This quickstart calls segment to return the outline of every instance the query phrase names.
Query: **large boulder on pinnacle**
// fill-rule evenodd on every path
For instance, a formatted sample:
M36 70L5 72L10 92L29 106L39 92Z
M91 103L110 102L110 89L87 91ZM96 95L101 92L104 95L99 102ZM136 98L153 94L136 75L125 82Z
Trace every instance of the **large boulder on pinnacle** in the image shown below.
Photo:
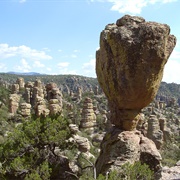
M148 105L154 98L156 94L162 79L164 66L175 46L176 40L175 36L170 35L170 27L167 25L154 22L147 22L141 17L126 15L117 20L116 24L108 24L101 33L100 40L100 48L96 54L96 69L97 77L101 87L108 99L111 115L110 119L113 124L123 130L131 130L135 129L138 119L138 115L141 109Z

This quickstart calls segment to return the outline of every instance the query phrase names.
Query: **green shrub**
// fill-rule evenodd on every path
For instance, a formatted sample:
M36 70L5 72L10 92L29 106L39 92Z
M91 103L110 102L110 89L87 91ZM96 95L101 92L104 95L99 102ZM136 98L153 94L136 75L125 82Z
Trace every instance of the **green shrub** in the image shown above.
M176 138L175 136L175 140L177 141L168 142L164 144L161 150L162 161L162 165L164 166L168 166L170 167L175 165L178 160L180 160L180 145L179 136Z
M68 149L68 145L66 141L70 136L70 132L68 127L67 120L60 116L52 118L48 117L33 118L28 121L25 121L11 132L4 143L0 144L0 158L2 165L0 171L0 179L24 179L28 180L35 179L40 179L47 180L51 175L51 171L53 171L53 165L48 161L51 157L56 158L55 151L55 147L59 147L62 150Z
M108 176L103 176L101 173L98 177L97 180L153 180L153 172L149 169L148 165L144 164L141 164L141 162L136 162L133 164L127 163L123 165L119 171L115 170L111 172L110 172Z

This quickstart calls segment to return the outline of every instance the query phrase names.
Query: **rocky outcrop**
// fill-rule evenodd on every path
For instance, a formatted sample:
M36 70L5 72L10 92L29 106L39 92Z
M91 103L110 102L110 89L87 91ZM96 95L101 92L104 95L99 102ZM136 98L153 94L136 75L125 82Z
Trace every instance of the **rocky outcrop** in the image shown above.
M151 169L155 171L158 171L161 165L160 160L161 162L161 156L157 150L155 145L152 140L150 140L142 135L139 131L123 131L117 128L113 127L111 131L107 133L106 134L101 145L101 152L96 163L97 173L97 174L101 173L106 174L107 171L116 170L117 170L124 164L128 162L133 164L134 163L139 160L143 163L144 163L148 164Z
M21 103L20 106L20 110L21 110L20 114L24 117L27 117L31 115L31 104L27 103Z
M80 124L80 128L87 132L93 132L96 125L96 116L93 109L92 99L91 99L87 97L84 102L82 111L82 115Z
M34 108L36 116L40 117L42 115L46 117L48 115L49 115L50 110L47 108L47 103L45 99L41 97L37 97L36 99Z
M31 99L32 95L31 88L27 88L29 87L25 88L24 98L27 103L31 103Z
M100 48L96 54L96 67L97 77L102 89L107 96L111 113L111 122L122 129L127 130L133 130L136 126L138 119L138 115L141 109L148 105L154 98L156 94L163 76L163 69L176 43L176 38L172 35L170 35L170 27L167 25L154 22L147 22L141 17L140 17L126 15L117 20L116 24L110 24L101 32L100 43Z
M57 84L55 83L50 83L46 85L47 99L49 101L49 105L50 115L61 114L62 110L62 94L58 87L57 88Z
M19 77L16 82L19 86L20 89L24 88L25 84L24 79L25 78Z
M17 111L19 106L20 96L21 95L15 94L10 94L9 101L9 112L13 114L16 114Z
M158 149L160 149L163 143L163 133L160 129L159 122L156 116L155 115L151 115L149 119L148 118L148 122L147 137L152 140L153 140L156 145Z
M62 110L62 107L59 103L58 99L53 99L49 100L49 105L50 115L52 115L61 114Z
M180 161L179 163L177 162L175 166L171 167L168 167L166 166L159 170L159 172L157 172L155 179L162 180L179 180L180 178Z
M119 170L123 164L128 162L133 163L137 161L148 164L150 168L156 172L161 168L161 157L153 141L145 137L138 131L135 130L140 117L141 109L148 105L154 98L158 90L163 74L164 67L176 43L176 38L172 35L170 35L170 27L167 25L154 22L147 22L141 17L126 15L117 20L116 24L108 24L101 33L100 40L100 48L96 53L96 71L98 80L102 89L107 97L110 111L110 117L111 123L115 126L108 132L107 132L101 144L101 153L96 163L97 173L101 173L105 174L114 169Z
M12 94L16 94L19 93L19 84L12 84L11 92Z

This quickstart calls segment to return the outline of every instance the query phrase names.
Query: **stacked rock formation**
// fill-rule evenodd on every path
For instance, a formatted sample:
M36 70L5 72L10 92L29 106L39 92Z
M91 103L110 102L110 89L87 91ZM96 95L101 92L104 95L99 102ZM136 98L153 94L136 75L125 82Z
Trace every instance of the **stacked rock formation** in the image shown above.
M93 132L96 125L96 116L93 109L92 99L87 97L87 99L86 97L83 105L82 114L80 125L80 128L87 132Z
M32 100L31 104L34 106L36 101L39 97L44 98L44 93L43 86L41 80L37 79L34 83L34 85L32 91Z
M47 96L48 102L49 100L49 105L50 115L54 115L58 113L60 114L62 111L62 94L60 90L59 89L58 87L57 89L57 84L53 83L50 83L46 85Z
M32 96L34 84L34 82L29 81L25 83L25 91L24 98L27 104L28 103L33 104L32 102L34 101L34 100Z
M156 116L155 115L151 115L149 119L148 118L148 122L147 137L152 140L153 140L154 144L155 143L157 148L160 149L163 143L163 133L160 129L159 122Z
M11 92L12 94L16 94L19 93L19 84L12 84Z
M77 92L77 96L78 100L81 100L82 98L82 88L80 87L78 87Z
M19 106L20 96L17 94L10 94L9 101L9 112L13 114L16 114L17 111Z
M19 88L24 88L25 84L24 79L20 77L19 77L16 82L19 86Z
M21 103L20 106L21 111L21 115L24 117L27 117L31 115L31 104L27 103Z
M110 132L107 133L101 145L101 153L96 163L97 173L105 173L109 170L115 168L131 159L130 157L125 158L128 152L132 150L132 154L130 156L136 155L132 163L138 160L146 163L156 171L157 171L160 164L161 157L155 145L149 146L153 142L139 134L135 131L141 109L148 105L153 99L154 99L162 79L164 67L176 43L176 38L172 35L170 35L170 27L167 25L154 22L147 22L141 17L126 15L117 20L116 24L108 24L101 33L100 40L100 48L96 53L96 71L98 80L100 85L108 99L111 123L115 125ZM119 149L113 153L114 148ZM122 158L123 150L124 149L124 156ZM127 160L122 163L124 158ZM134 145L138 150L134 149Z
M161 117L160 119L159 117L159 121L160 129L163 133L163 140L166 142L170 141L172 137L172 134L169 128L167 128L166 118Z
M37 97L35 100L35 103L34 108L36 116L40 117L42 115L46 117L48 115L49 115L50 110L47 108L47 103L45 99L41 97Z

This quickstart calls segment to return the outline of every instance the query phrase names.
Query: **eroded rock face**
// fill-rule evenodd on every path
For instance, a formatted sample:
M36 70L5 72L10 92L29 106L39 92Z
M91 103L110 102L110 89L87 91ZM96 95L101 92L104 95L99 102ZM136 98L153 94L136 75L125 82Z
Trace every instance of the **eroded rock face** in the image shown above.
M132 130L136 128L140 110L149 104L154 98L156 94L163 76L163 69L176 43L176 37L170 34L170 27L167 25L154 22L147 22L141 17L126 15L117 20L116 24L110 24L101 32L100 43L100 48L96 54L96 69L97 77L101 87L108 99L110 111L111 111L111 122L113 124L121 129L128 130Z
M111 131L107 133L106 134L101 145L101 152L96 163L97 173L97 174L101 173L105 175L107 171L116 170L120 170L121 166L126 163L128 162L132 164L138 161L148 164L151 169L155 171L155 172L159 170L161 166L161 156L152 140L149 139L143 136L140 132L141 131L123 131L115 127L113 127Z
M13 114L16 114L17 111L19 106L20 96L21 95L15 94L10 94L9 101L9 112Z

